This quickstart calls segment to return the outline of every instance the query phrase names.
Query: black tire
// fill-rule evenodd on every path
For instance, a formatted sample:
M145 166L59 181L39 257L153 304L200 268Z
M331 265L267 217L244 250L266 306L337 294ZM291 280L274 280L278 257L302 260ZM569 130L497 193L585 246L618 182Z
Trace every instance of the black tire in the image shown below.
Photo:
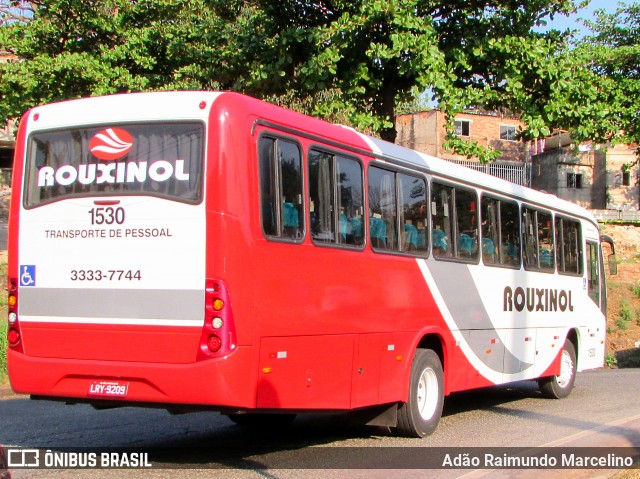
M276 429L289 426L294 420L297 414L279 414L257 413L248 413L244 414L228 414L227 416L231 421L240 426L250 429Z
M540 379L538 382L543 397L551 399L559 399L567 397L571 392L574 385L576 374L576 353L573 343L567 339L561 353L561 370L559 375Z
M434 432L441 417L444 399L444 385L442 364L438 355L433 350L419 349L415 353L411 369L408 401L400 405L398 411L398 420L396 430L397 435L405 437L422 438Z

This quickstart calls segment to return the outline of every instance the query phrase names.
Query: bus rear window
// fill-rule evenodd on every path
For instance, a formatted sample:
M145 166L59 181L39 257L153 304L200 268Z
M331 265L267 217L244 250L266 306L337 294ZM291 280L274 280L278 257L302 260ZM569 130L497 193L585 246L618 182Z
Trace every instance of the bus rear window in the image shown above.
M203 125L199 123L151 123L77 128L36 133L30 136L28 147L28 158L26 167L24 207L31 208L63 199L87 196L140 195L155 196L193 204L201 202L202 192Z

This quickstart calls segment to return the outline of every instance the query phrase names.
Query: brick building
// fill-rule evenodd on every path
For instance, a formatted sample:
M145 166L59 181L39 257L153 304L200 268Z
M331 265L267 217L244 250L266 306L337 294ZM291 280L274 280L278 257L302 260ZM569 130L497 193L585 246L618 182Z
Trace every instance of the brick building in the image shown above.
M455 134L501 151L501 155L497 162L482 165L478 161L454 154L444 149L445 133L445 116L443 112L434 110L402 115L396 117L397 143L415 150L465 165L517 183L550 193L593 210L602 210L605 216L613 212L638 212L640 208L640 170L636 162L636 146L621 145L605 148L589 144L582 145L577 149L573 148L571 139L567 132L558 131L551 136L535 143L516 141L515 133L526 126L516 117L478 111L466 112L455 117Z
M529 144L516 139L516 134L524 125L518 118L491 112L473 111L458 114L455 119L455 134L484 146L494 148L502 153L497 161L482 165L478 160L454 154L443 147L445 139L445 114L437 109L417 113L401 115L396 118L397 139L396 143L409 148L470 167L519 184L530 186Z
M488 146L501 151L500 161L526 162L528 158L528 144L515 139L518 130L525 125L517 117L500 115L496 113L478 112L471 111L456 115L455 123L455 134L478 143L483 146ZM412 114L399 115L396 119L396 127L398 132L396 143L431 155L450 160L468 160L463 156L454 154L444 149L443 144L445 140L445 114L436 109L428 111Z

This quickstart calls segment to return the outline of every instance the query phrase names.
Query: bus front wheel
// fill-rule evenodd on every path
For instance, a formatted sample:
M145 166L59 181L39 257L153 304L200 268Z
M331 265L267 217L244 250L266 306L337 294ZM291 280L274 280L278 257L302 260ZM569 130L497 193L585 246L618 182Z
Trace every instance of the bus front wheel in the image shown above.
M420 438L431 434L436 428L441 417L444 399L444 385L442 364L439 357L433 350L423 349L418 349L415 354L411 368L411 372L408 401L400 405L398 412L398 418L396 432L399 436Z
M554 399L560 399L568 396L574 385L576 373L576 353L573 343L567 338L561 353L561 367L559 375L543 378L538 381L543 397Z

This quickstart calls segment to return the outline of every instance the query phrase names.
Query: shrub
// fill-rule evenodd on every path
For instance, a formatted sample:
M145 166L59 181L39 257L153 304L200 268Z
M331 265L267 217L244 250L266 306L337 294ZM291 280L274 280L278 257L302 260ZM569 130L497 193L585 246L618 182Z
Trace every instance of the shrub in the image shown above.
M631 309L629 304L625 301L622 301L620 307L620 317L623 321L627 322L631 321L632 317Z

